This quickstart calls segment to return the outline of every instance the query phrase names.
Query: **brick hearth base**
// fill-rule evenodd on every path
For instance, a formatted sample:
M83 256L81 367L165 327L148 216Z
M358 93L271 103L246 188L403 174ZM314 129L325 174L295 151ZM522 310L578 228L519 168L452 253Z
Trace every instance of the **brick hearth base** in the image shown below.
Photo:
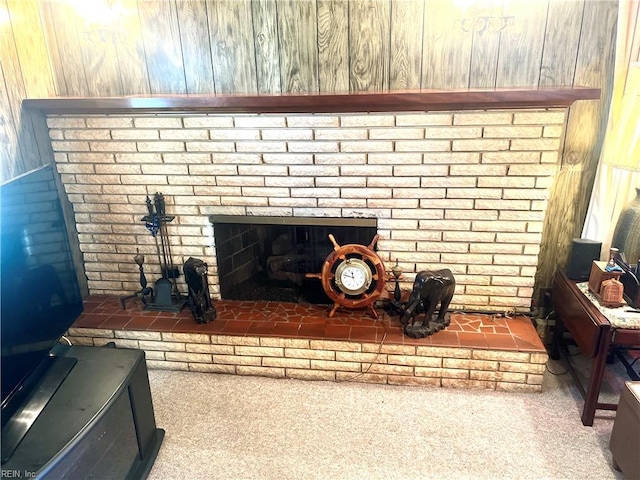
M483 314L453 313L449 328L425 339L412 339L404 336L397 318L379 310L380 318L374 321L367 312L338 310L334 318L327 318L328 308L323 306L264 302L216 301L217 319L207 324L197 324L187 308L180 313L143 311L141 303L133 299L123 311L116 296L94 296L86 299L84 312L68 333L70 341L76 344L100 346L112 341L120 348L139 348L145 350L148 364L151 368L317 380L350 381L403 385L416 385L540 392L548 355L530 319L524 316L505 318Z

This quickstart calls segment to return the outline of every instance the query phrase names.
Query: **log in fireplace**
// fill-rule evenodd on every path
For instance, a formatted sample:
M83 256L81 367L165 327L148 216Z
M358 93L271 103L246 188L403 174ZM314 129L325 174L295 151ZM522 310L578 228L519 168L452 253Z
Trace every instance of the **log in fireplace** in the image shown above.
M331 234L343 244L368 244L377 231L376 219L297 217L263 217L214 215L209 217L213 226L221 297L226 300L254 300L322 304L332 303L324 292L319 279L306 278L305 274L321 271L324 260L334 248L327 236Z

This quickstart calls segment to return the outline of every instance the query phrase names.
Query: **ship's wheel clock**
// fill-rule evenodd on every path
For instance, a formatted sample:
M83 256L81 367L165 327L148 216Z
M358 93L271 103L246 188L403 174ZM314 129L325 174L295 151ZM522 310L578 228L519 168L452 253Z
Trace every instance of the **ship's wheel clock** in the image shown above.
M334 246L334 251L327 255L320 274L308 273L307 277L321 279L323 290L335 304L327 316L332 317L339 307L354 309L368 308L376 320L379 316L372 306L381 295L384 289L386 275L383 262L374 250L378 237L377 233L368 246L356 244L339 245L331 233L328 237Z

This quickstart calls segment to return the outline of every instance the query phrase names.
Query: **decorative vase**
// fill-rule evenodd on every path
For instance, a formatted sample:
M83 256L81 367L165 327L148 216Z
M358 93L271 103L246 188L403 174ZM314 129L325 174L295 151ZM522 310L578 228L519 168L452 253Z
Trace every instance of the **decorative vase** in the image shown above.
M636 264L640 257L640 188L636 188L636 197L628 204L623 207L614 231L611 246L617 248L624 253L628 263L632 264Z

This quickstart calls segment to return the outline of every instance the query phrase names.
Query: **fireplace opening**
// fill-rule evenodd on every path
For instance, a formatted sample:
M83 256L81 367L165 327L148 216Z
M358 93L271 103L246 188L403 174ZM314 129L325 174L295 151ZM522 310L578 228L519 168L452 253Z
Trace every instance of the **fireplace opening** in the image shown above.
M227 300L272 301L294 303L333 304L323 291L321 281L315 278L306 278L306 273L320 273L325 259L334 248L327 235L332 234L340 245L353 244L369 244L377 232L376 219L277 217L210 216L210 220L213 225L221 298Z

